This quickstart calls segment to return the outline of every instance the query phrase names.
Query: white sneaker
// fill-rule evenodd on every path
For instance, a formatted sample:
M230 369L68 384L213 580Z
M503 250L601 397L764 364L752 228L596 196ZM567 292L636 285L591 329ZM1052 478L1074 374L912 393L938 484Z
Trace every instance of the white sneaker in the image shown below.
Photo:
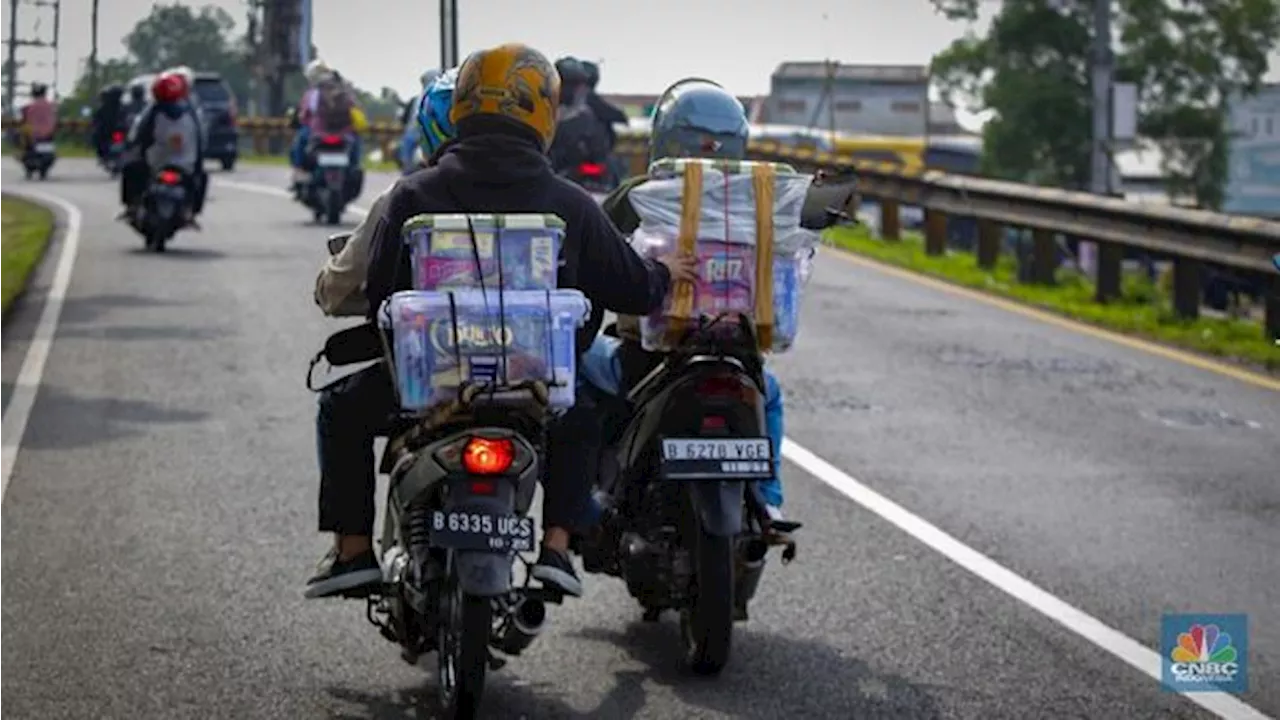
M778 506L775 506L766 504L766 512L771 522L777 522L782 521L785 519L781 510Z

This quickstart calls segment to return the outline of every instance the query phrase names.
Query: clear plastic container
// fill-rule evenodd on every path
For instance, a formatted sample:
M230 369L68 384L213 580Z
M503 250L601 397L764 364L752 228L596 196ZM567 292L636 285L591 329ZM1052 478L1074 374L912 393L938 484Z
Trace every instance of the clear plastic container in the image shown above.
M543 380L549 385L551 407L567 408L575 404L576 333L590 314L590 304L578 290L557 289L546 291L508 291L501 294L505 315L500 313L499 292L459 291L406 291L394 293L380 312L383 324L392 328L396 380L402 409L418 411L452 400L463 383L489 385L502 389L526 381Z
M556 288L559 254L563 243L565 223L556 216L547 214L502 214L496 215L426 214L412 217L403 226L402 237L410 249L415 290L443 291L481 288L496 290L550 290ZM477 254L480 261L480 273L476 265Z

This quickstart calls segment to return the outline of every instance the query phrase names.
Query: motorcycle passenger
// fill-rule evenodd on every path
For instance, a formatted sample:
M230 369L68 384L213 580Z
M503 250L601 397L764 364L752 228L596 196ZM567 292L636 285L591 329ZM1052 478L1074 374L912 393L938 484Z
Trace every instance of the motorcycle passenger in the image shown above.
M659 99L653 112L649 163L664 158L697 157L745 160L750 123L741 103L719 85L706 80L688 79L673 84ZM616 325L620 339L602 335L596 339L582 360L581 373L599 389L614 395L625 394L622 354L641 353L638 318L620 316ZM765 420L774 455L774 477L759 485L772 520L782 521L781 448L784 427L782 390L775 375L766 368ZM638 176L624 181L601 205L623 234L631 235L641 223L627 199L630 190L646 181L648 176Z
M128 129L124 124L125 116L123 104L124 89L121 85L113 84L101 90L98 96L98 104L92 115L92 140L99 160L104 161L110 149L112 133Z
M552 64L540 53L522 44L508 44L471 54L459 70L451 118L457 129L457 139L437 152L436 166L403 177L392 190L373 231L370 266L364 289L369 319L394 291L410 288L409 256L401 252L401 226L418 213L552 213L567 222L558 285L582 290L593 302L592 317L579 335L578 351L584 350L598 330L605 309L642 315L660 306L674 279L694 278L696 260L671 256L654 263L635 254L585 191L551 173L545 154L554 131L559 99L559 78ZM396 410L394 390L385 362L355 376L327 397L332 424L321 436L321 531L335 533L335 543L308 584L307 597L334 595L343 589L379 582L378 559L372 548L375 481L372 440ZM589 453L599 448L599 424L589 402L573 407L551 425L548 451L549 479L545 487L542 550L530 575L570 596L580 596L583 589L568 554L570 532L586 509L592 479L586 469L595 465Z
M568 57L557 60L556 69L561 79L561 107L558 115L556 132L549 154L553 168L558 172L571 171L583 163L601 162L607 157L609 150L607 137L602 129L601 124L588 103L588 75L581 62L574 58Z
M308 87L296 107L299 125L290 152L291 164L295 171L295 186L303 186L309 179L309 143L314 136L323 133L344 135L350 143L351 167L358 167L360 156L360 141L354 130L352 115L355 105L352 92L339 73L331 69L322 60L316 59L308 65L305 72Z
M135 83L128 88L128 98L124 107L124 119L123 124L125 128L131 129L136 120L145 109L149 101L147 87L140 83Z
M136 211L153 173L163 167L176 167L182 171L182 179L192 203L184 211L186 221L190 222L202 212L207 186L207 176L203 168L204 153L202 129L194 109L188 101L190 86L183 75L175 72L164 72L157 76L151 87L152 104L148 105L137 118L126 141L126 152L130 159L121 170L121 199L128 212Z
M598 64L592 62L582 61L582 66L586 75L587 92L586 102L602 125L607 136L609 152L612 153L615 147L617 138L614 125L628 125L630 119L624 112L607 101L596 92L600 77Z
M22 107L20 112L21 134L20 147L24 155L32 150L36 143L53 140L57 125L57 114L56 105L48 99L48 86L42 83L32 83L31 88L31 102Z

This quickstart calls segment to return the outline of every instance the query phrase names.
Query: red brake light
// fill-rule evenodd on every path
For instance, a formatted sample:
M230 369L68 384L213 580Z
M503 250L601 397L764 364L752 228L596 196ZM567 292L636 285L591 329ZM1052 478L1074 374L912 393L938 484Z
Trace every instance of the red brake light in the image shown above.
M477 475L494 475L503 473L508 471L514 463L515 449L513 441L509 439L490 439L474 437L470 440L465 447L462 454L462 464L465 471L470 474Z
M496 483L491 480L471 480L469 484L469 494L474 495L492 496L496 494Z
M338 146L342 144L343 140L340 135L326 135L321 140L321 144L328 146Z
M695 393L700 397L740 397L744 395L746 389L739 378L732 376L712 376L701 379L695 386Z
M112 143L119 143L123 142L125 138L125 133L118 131L112 132Z
M605 173L605 166L602 164L584 162L579 165L579 173L584 176L591 177L602 177Z
M164 170L159 173L158 178L161 183L168 185L176 185L181 181L181 177L179 173L171 170Z
M704 416L701 423L701 429L703 432L710 431L717 431L725 429L727 424L726 419L721 416Z

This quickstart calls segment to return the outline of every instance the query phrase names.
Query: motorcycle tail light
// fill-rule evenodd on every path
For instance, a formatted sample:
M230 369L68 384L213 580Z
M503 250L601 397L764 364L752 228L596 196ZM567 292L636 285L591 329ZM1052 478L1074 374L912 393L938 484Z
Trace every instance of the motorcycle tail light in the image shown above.
M180 183L181 177L177 172L170 170L164 170L159 173L158 178L160 182L166 185L175 185Z
M497 475L509 471L515 460L515 444L509 439L493 439L474 437L469 440L462 453L462 468L470 475Z
M124 133L119 131L112 132L112 143L121 143L124 141L125 137Z
M593 163L581 163L578 168L580 174L587 177L596 178L602 177L605 173L605 167L603 164Z

